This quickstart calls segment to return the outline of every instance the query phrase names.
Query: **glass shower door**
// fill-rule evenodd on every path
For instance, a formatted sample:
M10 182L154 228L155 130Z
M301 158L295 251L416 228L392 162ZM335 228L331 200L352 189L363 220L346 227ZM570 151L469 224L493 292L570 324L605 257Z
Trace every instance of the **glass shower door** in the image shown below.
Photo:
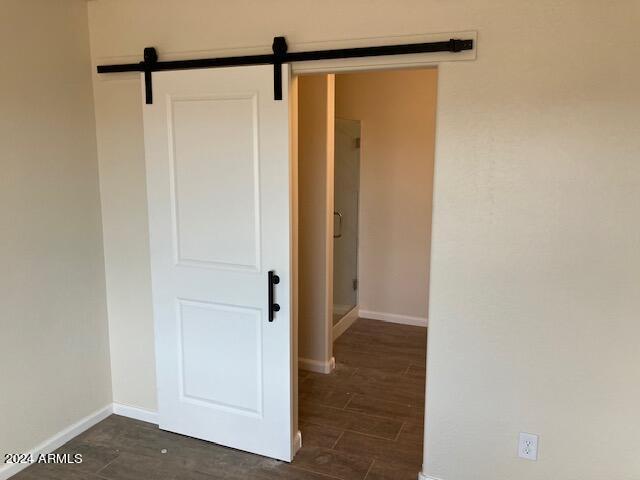
M335 125L334 202L334 259L333 290L333 324L337 323L340 319L358 304L358 221L359 199L360 169L360 142L361 128L360 121L335 118Z

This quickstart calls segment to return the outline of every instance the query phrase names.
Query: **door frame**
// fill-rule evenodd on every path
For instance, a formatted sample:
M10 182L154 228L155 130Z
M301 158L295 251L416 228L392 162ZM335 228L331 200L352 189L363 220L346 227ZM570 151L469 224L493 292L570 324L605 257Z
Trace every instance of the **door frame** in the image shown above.
M477 57L477 31L457 31L443 33L377 37L297 44L296 48L313 50L318 49L348 48L360 46L443 41L452 38L473 38L473 49L457 53L447 52L410 54L406 55L324 60L305 62L296 62L291 64L290 104L291 154L291 171L292 253L292 326L292 357L294 361L292 367L293 383L292 387L293 425L296 441L301 441L301 433L298 427L298 286L299 279L298 264L298 105L298 91L297 78L303 75L344 73L389 70L398 70L437 67L444 63L463 61L474 61ZM325 315L327 324L325 330L327 336L325 340L329 346L328 357L329 361L333 361L333 334L331 316ZM332 275L327 274L327 292L326 305L332 307ZM333 180L331 180L331 188L327 188L327 211L332 213L333 199ZM327 248L327 269L333 269L333 248ZM327 242L333 242L332 233L328 219L326 232ZM333 162L331 167L327 173L333 175ZM434 164L439 160L434 156ZM298 443L294 451L299 449Z

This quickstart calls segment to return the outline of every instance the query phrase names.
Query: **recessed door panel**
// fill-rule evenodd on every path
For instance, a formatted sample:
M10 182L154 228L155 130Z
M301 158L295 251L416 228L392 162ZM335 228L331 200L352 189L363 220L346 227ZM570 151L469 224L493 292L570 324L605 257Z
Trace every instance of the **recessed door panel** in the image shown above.
M203 402L230 412L260 416L262 412L261 404L262 390L262 366L260 361L262 347L260 310L192 301L180 300L178 304L178 317L180 333L182 392L183 397L194 402ZM230 383L234 384L232 388L219 388ZM224 358L225 362L220 362L220 358Z
M168 129L173 181L176 259L178 263L192 263L210 266L257 270L259 263L259 182L257 92L226 96L170 97Z
M163 429L287 461L293 457L291 279L291 214L288 68L283 65L283 101L273 100L273 65L198 70L153 72L154 103L143 104L153 300L155 327L159 426ZM281 281L274 289L275 301L281 306L271 323L268 314L268 271L276 271Z

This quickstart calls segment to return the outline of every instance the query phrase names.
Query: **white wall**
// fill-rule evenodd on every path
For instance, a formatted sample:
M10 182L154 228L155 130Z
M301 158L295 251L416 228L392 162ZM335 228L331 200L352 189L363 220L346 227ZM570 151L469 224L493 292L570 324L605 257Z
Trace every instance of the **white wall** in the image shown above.
M437 79L437 69L409 70L372 72L336 75L336 113L338 117L361 120L361 153L359 243L359 303L361 311L427 320L428 313L429 263L430 251Z
M640 291L640 64L633 59L639 47L640 2L634 1L571 1L499 2L494 0L459 12L479 29L478 62L445 65L440 69L438 102L427 385L425 472L446 480L494 478L586 480L603 478L640 479L640 415L640 363L638 355ZM517 458L517 438L520 431L540 434L540 458L536 463Z
M446 480L491 479L634 479L640 475L639 437L640 364L637 360L640 300L640 199L639 64L636 60L640 14L638 0L540 0L536 2L505 0L424 0L280 1L274 15L274 3L254 0L221 3L202 0L98 0L89 3L93 63L118 60L139 61L143 46L156 45L161 55L234 48L269 52L272 36L285 33L293 50L303 42L444 31L478 30L478 61L443 64L439 69L430 299L425 473ZM99 145L108 284L131 285L128 293L109 294L110 326L122 334L113 336L114 392L118 400L154 409L152 327L148 278L141 125L138 78L116 81L95 79L99 137L111 140ZM541 434L540 460L532 462L516 459L516 443L519 430Z
M298 83L298 192L299 273L298 353L303 368L319 368L323 365L329 365L332 353L331 333L332 295L332 259L333 243L331 225L332 217L326 213L333 211L333 172L334 80L334 75L310 75L300 77Z
M94 90L100 182L109 327L113 396L114 402L156 410L154 343L151 292L150 265L142 116L139 81L136 76L133 81L117 79L94 84Z
M101 224L86 2L79 0L3 0L0 17L0 167L0 218L4 219L0 236L0 304L2 308L0 320L0 454L26 452L88 415L111 403L111 397Z

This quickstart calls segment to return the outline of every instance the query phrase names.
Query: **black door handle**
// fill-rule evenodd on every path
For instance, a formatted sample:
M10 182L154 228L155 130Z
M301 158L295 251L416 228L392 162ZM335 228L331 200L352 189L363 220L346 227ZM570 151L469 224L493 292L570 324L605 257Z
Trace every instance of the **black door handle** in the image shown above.
M276 272L272 270L268 272L268 294L269 322L272 322L274 320L275 312L280 311L280 305L274 302L274 285L279 284L280 280L279 276L274 273Z

